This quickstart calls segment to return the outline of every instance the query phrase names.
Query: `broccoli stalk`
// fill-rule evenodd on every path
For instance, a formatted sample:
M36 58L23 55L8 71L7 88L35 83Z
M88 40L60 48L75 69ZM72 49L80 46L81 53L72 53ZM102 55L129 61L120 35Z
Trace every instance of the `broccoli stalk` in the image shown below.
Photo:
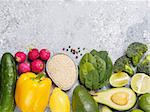
M124 73L125 72L129 74L129 75L133 75L134 73L134 72L130 65L125 65Z
M119 58L115 61L114 68L114 72L125 72L129 74L129 75L133 75L134 73L134 72L131 66L130 65L130 61L128 57L124 56L123 56Z
M137 65L140 61L144 54L148 49L147 45L143 44L144 43L135 42L133 43L128 46L126 54L128 58L129 57L130 58L134 67L137 66Z
M150 54L148 55L147 55L143 61L137 66L137 72L146 73L144 74L150 75Z

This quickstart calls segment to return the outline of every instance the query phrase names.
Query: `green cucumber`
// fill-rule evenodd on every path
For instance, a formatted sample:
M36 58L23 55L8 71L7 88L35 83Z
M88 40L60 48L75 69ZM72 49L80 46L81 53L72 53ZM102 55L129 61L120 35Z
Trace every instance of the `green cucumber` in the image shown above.
M73 112L99 112L99 110L98 105L92 97L84 87L79 85L79 86L76 87L73 92L72 105Z
M15 107L14 98L15 91L16 77L17 76L16 69L15 61L13 57L10 53L6 53L4 54L3 55L1 61L0 76L0 112L13 112Z

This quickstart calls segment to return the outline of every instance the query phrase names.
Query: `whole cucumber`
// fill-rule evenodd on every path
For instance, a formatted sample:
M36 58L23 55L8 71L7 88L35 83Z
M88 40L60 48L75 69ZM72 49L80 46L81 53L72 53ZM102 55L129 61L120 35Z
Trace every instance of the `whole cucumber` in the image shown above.
M17 76L16 69L15 61L12 55L10 54L12 53L4 53L1 60L0 76L0 112L13 112L15 107L14 98L15 91L16 77Z

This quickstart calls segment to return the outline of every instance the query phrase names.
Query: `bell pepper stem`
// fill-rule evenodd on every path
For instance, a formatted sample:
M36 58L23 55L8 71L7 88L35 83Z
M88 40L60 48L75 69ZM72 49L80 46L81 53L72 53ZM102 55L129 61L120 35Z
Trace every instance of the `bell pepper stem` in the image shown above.
M38 76L34 79L41 80L42 77L46 75L43 73L42 73L38 74Z
M42 80L40 79L46 75L44 73L40 73L39 75L38 73L36 78L31 77L31 79L36 81L39 82Z

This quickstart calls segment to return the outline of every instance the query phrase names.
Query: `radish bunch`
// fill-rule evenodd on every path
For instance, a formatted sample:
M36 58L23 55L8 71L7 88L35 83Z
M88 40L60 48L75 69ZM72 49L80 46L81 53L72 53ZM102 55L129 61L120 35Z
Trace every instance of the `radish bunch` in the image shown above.
M24 52L20 52L20 51L15 54L16 63L17 61L18 63L18 72L19 74L32 71L32 72L37 73L39 73L43 71L45 66L44 62L48 60L50 57L50 51L46 49L41 49L39 53L38 49L34 48L32 49L28 52L28 54L27 56ZM28 61L26 61L26 60L28 56Z

